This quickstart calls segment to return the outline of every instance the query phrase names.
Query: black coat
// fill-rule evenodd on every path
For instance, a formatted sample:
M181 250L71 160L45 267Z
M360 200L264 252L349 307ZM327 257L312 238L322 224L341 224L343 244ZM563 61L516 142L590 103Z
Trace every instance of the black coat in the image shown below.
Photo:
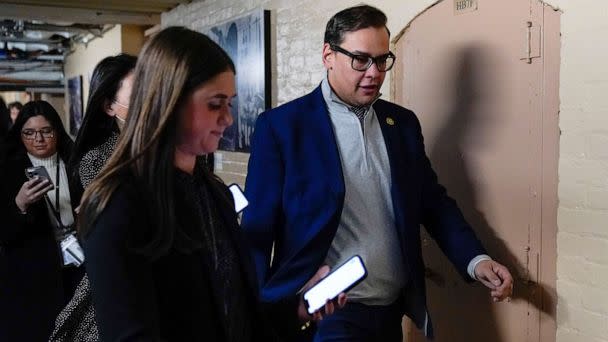
M28 208L27 214L21 214L15 202L15 198L21 187L27 180L24 170L32 164L24 152L12 156L8 156L0 166L0 315L0 341L47 341L51 332L57 315L65 304L70 291L64 288L60 255L46 205L42 199Z
M133 251L128 241L132 241L134 232L139 236L152 224L149 213L143 204L142 197L132 182L125 180L113 194L104 210L98 217L89 234L84 237L84 245L87 273L91 284L92 294L100 336L103 341L225 341L222 322L217 312L212 283L214 275L205 265L200 251L184 253L172 248L168 253L155 260L151 260ZM233 206L228 199L230 195L226 187L222 185L227 193L220 196L214 195L220 212L237 250L245 282L245 297L253 311L250 318L255 341L273 341L274 337L269 331L265 318L258 309L256 282L248 250L244 247ZM187 222L196 222L186 206L179 206L177 215Z

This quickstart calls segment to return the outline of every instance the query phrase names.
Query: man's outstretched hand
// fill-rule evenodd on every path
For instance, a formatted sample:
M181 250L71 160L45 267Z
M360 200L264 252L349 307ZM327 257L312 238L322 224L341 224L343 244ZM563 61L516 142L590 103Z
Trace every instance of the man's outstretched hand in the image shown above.
M475 270L476 278L483 284L491 290L490 294L494 302L499 302L505 300L510 301L513 294L513 279L508 269L499 263L493 260L483 260L476 265Z

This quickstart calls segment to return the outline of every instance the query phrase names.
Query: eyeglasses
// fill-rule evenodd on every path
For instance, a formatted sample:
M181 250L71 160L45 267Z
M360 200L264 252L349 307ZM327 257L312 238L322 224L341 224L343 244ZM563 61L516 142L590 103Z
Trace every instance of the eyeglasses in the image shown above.
M37 134L39 134L44 138L46 139L53 138L55 133L53 128L51 127L45 127L39 130L31 129L26 129L21 132L23 138L27 140L34 140L37 138Z
M366 55L359 54L355 54L335 45L330 45L330 47L333 51L341 53L351 58L351 66L354 70L359 71L365 71L371 67L371 65L375 63L379 71L384 72L389 71L393 67L396 56L390 51L386 54L377 57L373 57Z

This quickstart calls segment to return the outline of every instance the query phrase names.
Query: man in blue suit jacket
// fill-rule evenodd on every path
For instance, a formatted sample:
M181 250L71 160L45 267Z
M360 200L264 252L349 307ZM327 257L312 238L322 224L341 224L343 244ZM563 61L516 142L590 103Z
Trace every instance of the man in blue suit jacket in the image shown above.
M414 113L400 106L378 99L385 74L393 65L395 57L389 50L389 34L384 13L373 7L363 5L346 9L333 16L327 24L323 54L327 76L312 93L264 113L258 118L253 138L245 192L251 204L244 213L242 226L252 248L260 285L261 299L278 322L277 327L292 340L297 325L311 318L303 310L300 295L307 282L322 265L337 266L355 254L361 255L368 269L368 277L349 292L346 306L318 322L312 331L315 341L402 341L401 318L405 313L431 338L432 328L426 306L424 271L420 242L420 224L424 225L466 280L478 280L490 288L493 299L498 301L511 297L513 280L508 270L488 256L455 203L439 183L425 152L420 125Z

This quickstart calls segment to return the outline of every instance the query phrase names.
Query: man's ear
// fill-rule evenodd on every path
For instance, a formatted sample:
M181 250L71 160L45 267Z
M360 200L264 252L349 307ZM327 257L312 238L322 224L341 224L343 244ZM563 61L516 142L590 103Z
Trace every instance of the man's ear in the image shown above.
M115 115L115 113L113 109L112 108L112 102L106 99L104 102L103 107L106 114L112 117L116 116Z
M335 54L333 50L331 48L329 43L324 43L323 47L323 51L322 55L323 63L326 69L329 70L333 68L333 66L335 59Z

